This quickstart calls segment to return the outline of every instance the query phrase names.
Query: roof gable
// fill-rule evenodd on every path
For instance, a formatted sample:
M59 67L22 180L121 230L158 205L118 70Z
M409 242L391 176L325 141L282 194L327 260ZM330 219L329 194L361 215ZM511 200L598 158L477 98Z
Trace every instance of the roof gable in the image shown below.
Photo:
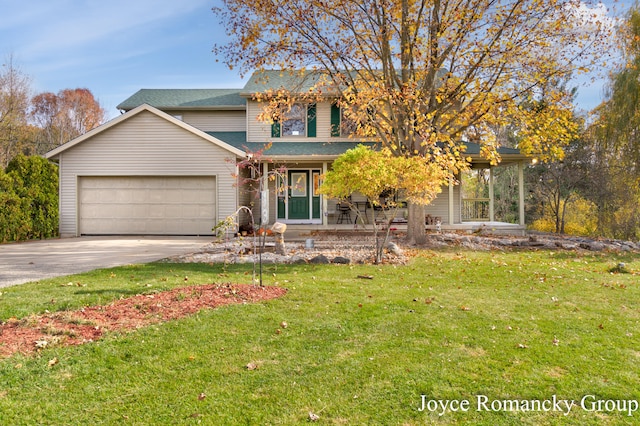
M144 104L94 129L46 153L45 157L49 159L58 157L62 153L105 131L122 123L144 111L147 111L175 125L182 128L211 143L222 148L239 157L245 157L246 153L242 150L235 147L182 121L147 104Z

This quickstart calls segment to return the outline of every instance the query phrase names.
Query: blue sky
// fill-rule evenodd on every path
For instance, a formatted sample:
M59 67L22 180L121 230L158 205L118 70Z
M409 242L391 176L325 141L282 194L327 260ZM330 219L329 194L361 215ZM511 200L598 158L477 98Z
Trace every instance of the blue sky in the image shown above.
M55 92L68 88L88 88L108 112L110 119L117 115L116 105L141 88L240 88L245 84L236 71L229 71L211 52L214 43L224 38L224 31L210 8L216 4L216 0L22 0L0 0L0 59L4 62L12 54L15 65L32 78L34 92ZM582 108L589 109L598 104L602 95L601 80L587 87L580 87L578 100Z
M28 0L28 6L20 0L0 0L0 59L5 63L9 55L13 55L14 64L32 78L34 92L57 92L61 89L87 87L107 110L111 118L117 115L116 105L141 88L236 88L244 85L237 72L228 70L211 52L213 45L224 33L211 9L215 2L210 0Z

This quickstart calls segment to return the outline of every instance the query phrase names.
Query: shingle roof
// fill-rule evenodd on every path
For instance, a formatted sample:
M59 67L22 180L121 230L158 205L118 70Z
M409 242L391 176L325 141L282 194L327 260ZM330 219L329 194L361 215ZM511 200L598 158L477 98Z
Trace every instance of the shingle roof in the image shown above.
M371 143L353 142L324 142L292 141L275 141L271 143L271 147L264 154L271 157L295 156L300 157L316 156L331 157L336 157L359 144L375 145ZM246 132L206 132L210 135L228 144L240 149L250 152L255 152L259 151L267 146L269 142L246 142Z
M295 70L263 70L254 72L245 86L241 91L242 96L249 96L256 93L263 93L268 90L275 90L284 89L300 93L304 93L315 87L324 74L319 71L305 70L307 71Z
M257 93L263 93L269 90L275 90L284 89L296 93L305 93L317 89L319 81L323 83L321 88L323 95L337 95L339 94L332 82L328 73L321 70L307 70L293 69L291 70L262 70L254 72L245 86L241 91L241 95L248 97ZM374 70L362 71L348 71L344 70L343 73L351 74L352 79L366 78L370 75L383 72ZM437 71L438 77L437 84L448 74L446 70Z
M240 89L142 89L118 105L116 108L127 111L133 109L143 104L147 104L160 109L166 109L175 108L179 109L222 108L231 108L238 109L246 107L246 100L240 96Z
M375 143L351 142L330 142L290 141L273 141L269 150L265 151L267 156L279 157L288 156L294 156L298 157L313 156L337 157L349 149L353 148L359 144L375 146ZM245 151L256 152L264 148L269 143L265 142L246 142L246 132L205 132L210 135L234 147ZM465 155L480 156L480 146L475 143L466 143ZM500 147L498 151L500 155L521 155L520 151L515 148Z

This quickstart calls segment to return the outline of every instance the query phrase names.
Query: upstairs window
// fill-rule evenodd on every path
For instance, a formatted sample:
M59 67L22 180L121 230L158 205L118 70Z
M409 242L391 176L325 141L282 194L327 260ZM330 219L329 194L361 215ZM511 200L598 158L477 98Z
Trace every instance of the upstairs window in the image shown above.
M285 114L281 122L275 122L272 126L272 137L316 137L316 104L310 104L294 103L291 107L289 111Z
M348 137L355 134L357 129L357 126L356 122L346 116L344 110L340 106L336 104L331 104L331 137Z
M306 134L306 109L304 105L300 104L293 104L290 110L286 115L282 123L282 136L300 136Z

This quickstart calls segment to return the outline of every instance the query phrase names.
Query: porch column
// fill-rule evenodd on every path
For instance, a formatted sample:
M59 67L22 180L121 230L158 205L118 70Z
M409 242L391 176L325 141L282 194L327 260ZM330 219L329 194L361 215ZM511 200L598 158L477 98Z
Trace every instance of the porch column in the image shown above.
M525 206L524 183L524 162L520 161L522 162L518 162L518 178L519 200L519 224L523 226L525 225Z
M328 204L327 199L328 198L323 195L321 195L321 211L322 223L323 227L327 227L328 225ZM328 170L328 164L327 162L323 162L322 167L322 175L326 174Z
M494 208L494 178L493 167L489 167L489 219L490 223L495 221Z
M261 223L260 221L262 227L269 223L269 194L268 163L264 162L262 165L262 172L261 183L262 191L260 195L261 203Z
M449 225L453 225L454 223L455 198L454 195L454 178L450 176L449 181L449 195L448 199L449 203L448 214L448 221Z

